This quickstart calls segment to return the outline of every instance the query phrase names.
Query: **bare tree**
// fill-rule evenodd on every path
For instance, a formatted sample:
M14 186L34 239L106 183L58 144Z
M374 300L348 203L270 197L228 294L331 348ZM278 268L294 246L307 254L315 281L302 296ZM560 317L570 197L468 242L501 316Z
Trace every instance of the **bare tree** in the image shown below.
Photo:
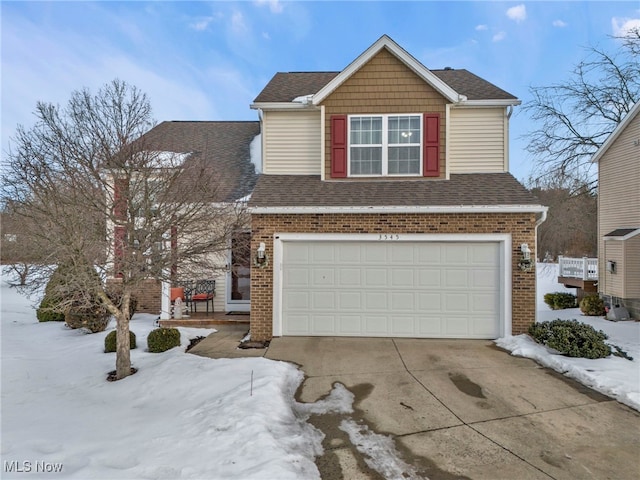
M157 151L146 142L144 135L153 125L150 104L145 94L121 81L113 80L94 95L86 89L74 92L65 108L41 102L36 107L37 124L28 130L19 125L4 172L5 202L11 201L29 228L29 234L46 261L44 268L50 270L63 263L68 270L65 290L74 292L60 308L82 305L89 307L96 299L117 319L116 377L120 379L130 374L129 307L132 295L150 278L169 280L179 266L183 271L219 268L216 255L226 251L231 234L247 222L243 205L221 202L219 187L224 180L195 151L178 154ZM115 285L119 295L109 295ZM40 286L36 281L31 284L32 290Z
M525 104L523 109L538 127L526 135L528 142L527 150L537 163L537 176L569 179L569 183L588 186L591 191L597 187L590 159L636 102L640 100L640 29L634 29L624 38L616 38L617 50L612 53L600 48L592 47L587 50L586 58L575 66L569 79L562 83L549 86L534 86L530 88L533 99Z
M538 227L538 251L540 256L539 261L548 258L554 261L560 255L583 257L588 256L593 257L597 255L597 195L585 185L571 185L560 179L550 180L542 184L539 179L535 182L529 181L537 185L530 190L540 199L541 203L549 207L547 220Z

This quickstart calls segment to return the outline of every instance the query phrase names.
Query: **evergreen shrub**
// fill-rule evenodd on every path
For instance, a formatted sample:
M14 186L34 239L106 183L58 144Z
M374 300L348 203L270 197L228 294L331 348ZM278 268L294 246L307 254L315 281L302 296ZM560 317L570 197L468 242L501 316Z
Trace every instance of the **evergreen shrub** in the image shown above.
M180 331L174 328L157 328L149 333L147 340L147 343L149 352L158 353L163 352L180 345Z
M108 333L104 341L105 349L105 353L116 352L117 346L117 335L116 330L114 330ZM130 341L130 350L135 349L137 345L136 344L136 337L135 332L129 331Z
M611 354L611 347L604 342L608 337L604 332L595 330L592 326L573 320L564 320L558 319L556 320L538 323L531 325L528 332L531 337L537 342L554 349L561 353L570 357L579 357L591 359L604 358Z

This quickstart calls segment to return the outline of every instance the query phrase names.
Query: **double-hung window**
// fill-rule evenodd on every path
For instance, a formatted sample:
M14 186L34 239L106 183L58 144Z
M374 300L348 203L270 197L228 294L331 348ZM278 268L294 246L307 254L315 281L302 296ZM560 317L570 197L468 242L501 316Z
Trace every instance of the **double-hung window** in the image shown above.
M362 115L349 117L349 175L353 176L422 175L422 115L414 114L406 115Z

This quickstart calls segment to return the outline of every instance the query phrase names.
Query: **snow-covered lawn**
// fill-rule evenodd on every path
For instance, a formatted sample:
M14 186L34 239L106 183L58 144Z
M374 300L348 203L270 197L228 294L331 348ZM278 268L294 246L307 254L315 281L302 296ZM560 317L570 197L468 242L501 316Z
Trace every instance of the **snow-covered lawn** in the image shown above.
M103 479L145 479L212 478L236 479L269 478L279 479L320 478L313 459L322 452L322 434L306 421L310 414L352 411L353 395L337 386L328 398L309 405L296 403L293 396L304 374L291 364L259 358L213 360L183 353L191 338L209 333L200 329L181 329L183 346L158 355L146 352L146 336L154 327L155 315L136 314L130 328L136 333L138 348L132 351L132 361L140 372L119 382L105 382L106 374L115 368L115 353L103 354L106 332L90 335L65 328L61 323L38 323L31 302L1 282L0 291L2 382L2 434L1 441L2 478L25 478L52 477L52 471L62 468L62 478ZM627 404L640 411L640 322L611 323L599 318L583 317L577 309L551 312L541 299L544 293L560 290L553 267L545 265L539 271L539 320L574 317L608 333L610 340L635 358L631 361L616 357L598 360L571 359L556 355L522 335L497 341L515 354L531 357ZM343 426L365 450L373 449L375 439L358 438L347 425ZM379 472L390 472L388 458L384 458Z
M640 411L640 322L629 321L619 322L608 321L601 317L584 316L578 308L554 311L544 303L543 297L545 293L556 292L564 292L575 293L575 289L567 289L557 282L558 271L557 264L537 264L537 298L538 322L557 319L575 319L592 326L608 335L607 343L618 346L631 357L633 361L614 356L603 359L594 359L570 358L555 353L551 350L535 342L526 335L512 336L496 340L497 345L510 351L515 355L531 358L541 364L564 374L635 409Z

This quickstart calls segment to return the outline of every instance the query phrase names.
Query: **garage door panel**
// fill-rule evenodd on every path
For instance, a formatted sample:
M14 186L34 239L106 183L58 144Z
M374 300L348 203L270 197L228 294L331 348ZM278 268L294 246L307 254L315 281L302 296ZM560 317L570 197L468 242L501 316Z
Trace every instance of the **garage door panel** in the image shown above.
M361 310L363 306L362 303L362 297L364 292L354 291L344 291L339 293L338 297L338 301L337 310Z
M386 311L390 309L391 307L388 300L388 292L382 291L370 291L365 293L365 310L370 311L379 310Z
M310 257L311 261L314 265L331 264L336 264L335 252L336 248L334 244L328 243L319 243L311 249L311 253Z
M415 270L411 268L402 269L400 268L394 268L391 272L391 287L414 287L414 280Z
M500 302L501 274L500 247L498 242L398 242L284 241L283 245L282 288L282 334L287 335L320 335L495 338L500 334Z
M389 320L390 319L386 316L367 315L364 320L364 331L369 335L375 336L388 335L389 331L388 324Z
M313 311L328 310L335 310L336 307L335 292L331 291L323 291L321 290L312 292L311 297L311 308Z
M312 279L312 285L317 287L322 286L335 286L335 270L331 268L315 268L310 271Z
M362 315L341 315L340 318L337 330L339 334L346 335L354 335L358 336L362 335L363 330L362 325Z
M415 311L416 307L414 303L414 292L400 292L394 291L390 292L391 302L391 307L394 312L398 312Z
M469 288L469 271L465 269L459 269L451 268L451 269L444 271L444 280L443 287L446 289L463 289L465 290Z

